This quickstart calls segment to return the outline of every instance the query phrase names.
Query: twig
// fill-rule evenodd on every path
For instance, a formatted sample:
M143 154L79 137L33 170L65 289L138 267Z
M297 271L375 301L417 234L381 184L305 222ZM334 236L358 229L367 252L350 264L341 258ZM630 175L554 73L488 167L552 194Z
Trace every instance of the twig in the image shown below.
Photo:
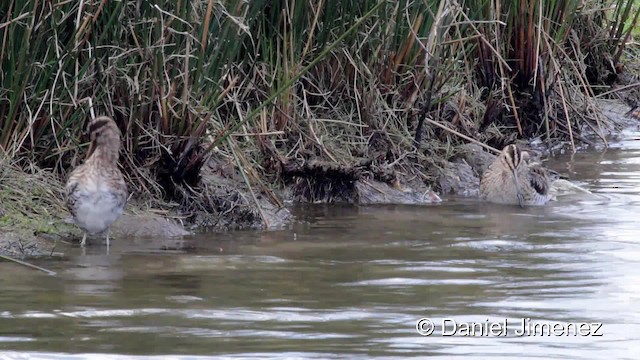
M507 82L506 86L510 103L513 110L513 114L515 118L518 130L518 132L522 137L523 133L523 130L521 124L520 118L518 114L518 109L516 104L515 101L511 87L511 85L512 81L507 81Z
M233 136L238 137L251 136L259 136L278 135L282 135L286 133L283 131L272 131L270 132L263 132L243 133L235 133L230 135Z
M508 64L498 51L494 48L484 36L480 36L480 38L489 48L494 54L497 57L498 61L510 71L512 71L511 67ZM452 4L459 9L460 14L465 18L476 34L483 35L474 24L474 23L466 14L462 6L455 1L453 1Z
M476 35L472 35L467 37L463 37L456 39L449 40L441 42L440 45L448 45L456 43L463 43L480 37L483 35L477 34Z
M316 142L321 148L326 155L332 160L335 162L338 162L336 158L327 150L323 142L317 135L314 129L313 124L311 121L307 121L307 125L309 129L311 134ZM308 102L306 98L306 92L303 92L305 110L307 111L309 120L311 117L311 111L309 108Z
M369 128L369 125L363 124L359 124L342 120L332 119L315 118L312 120L322 122L336 123L351 126L363 128Z
M30 16L32 14L29 12L25 13L24 13L9 21L2 23L0 23L0 29L4 29L3 28L8 26L15 22L16 22Z
M320 1L317 6L312 25L310 30L308 31L309 35L301 57L302 58L304 59L310 48L314 33L318 23L319 15L320 15L324 0L320 0ZM313 10L313 6L311 6L312 11Z
M501 152L500 151L492 147L472 138L457 131L449 128L435 121L428 118L424 119L431 124L439 127L454 134L455 135L481 146L488 150L489 150L497 154Z
M434 18L434 22L428 38L426 47L421 41L417 41L425 53L425 64L424 62L425 75L429 81L426 94L426 98L424 106L419 118L414 138L414 148L419 149L422 138L422 131L425 119L432 105L433 90L437 75L437 71L431 71L429 66L433 65L430 60L435 57L431 53L432 48L435 47L437 31L442 20L449 11L449 9L444 10L444 2L441 2L436 15L431 14ZM411 31L413 36L419 40L418 36L412 26Z
M563 83L559 83L558 90L559 88L559 94L562 101L561 101L567 124L567 129L569 133L570 140L573 153L575 153L576 152L575 143L571 126L569 114L568 112L566 103L567 101L564 95L563 87Z
M594 97L598 98L614 93L624 90L628 89L629 88L638 87L640 86L640 82L636 82L638 83L635 83L623 86L597 95Z
M585 96L584 100L588 105L592 105L592 102L588 100L592 98L597 98L590 87L585 80L585 70L578 69L573 61L567 61L567 63L576 73L582 75L577 77L583 89ZM555 42L554 39L545 34L545 42L550 53L553 53L551 46L552 42L555 47L565 58L569 56L564 49ZM587 123L603 141L606 147L608 145L608 141L602 131L602 125L598 117L596 115L595 121L600 131L596 130L588 121ZM555 59L557 57L550 57L551 62L555 67L554 83L559 81L561 72L560 71L561 67ZM572 46L575 52L579 54L579 48L576 48L572 42ZM597 110L592 111L595 113L600 112ZM552 88L550 84L548 88Z
M371 183L364 179L359 181L367 185L373 189L377 191L381 194L385 196L385 197L389 195L388 193L382 190L375 186Z
M422 138L422 131L425 119L430 120L426 118L431 106L432 96L433 92L433 88L435 81L435 75L428 73L426 74L429 78L429 84L427 92L427 98L425 102L424 107L420 115L416 129L414 140L414 145L416 149L419 149Z
M21 260L16 259L6 255L0 255L0 258L9 261L14 262L21 265L47 273L49 275L56 275L56 272L40 267L36 265L25 262Z
M94 109L93 104L92 98L91 97L88 97L78 100L78 103L88 102L89 103L89 107L90 115L92 120L96 118Z
M239 170L248 188L253 200L255 204L266 227L266 228L270 228L269 223L260 205L246 173L246 171L242 165L240 160L238 156L230 139L228 144L235 159Z

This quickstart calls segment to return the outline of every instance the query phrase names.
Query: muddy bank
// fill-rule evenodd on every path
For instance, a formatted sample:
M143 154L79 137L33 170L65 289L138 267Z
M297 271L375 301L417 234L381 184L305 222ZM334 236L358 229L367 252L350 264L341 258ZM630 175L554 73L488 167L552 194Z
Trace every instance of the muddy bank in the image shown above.
M82 236L82 232L73 225L70 219L55 218L46 220L47 228L42 228L36 219L17 225L10 226L4 225L0 227L0 255L5 255L20 259L38 257L63 257L67 248L73 246L77 246ZM165 238L189 235L191 232L185 229L180 223L173 219L151 213L140 215L126 213L112 225L110 236L115 241L136 237L144 237ZM89 244L104 244L104 237L96 237L87 239Z
M219 158L213 158L202 168L201 177L197 188L191 189L179 188L180 193L178 197L183 199L183 202L178 210L191 225L194 229L213 231L223 231L245 229L278 229L283 227L292 219L292 215L272 189L261 183L255 182L248 184L232 164Z
M234 229L276 229L286 225L291 218L290 212L283 206L279 205L264 193L253 194L236 172L220 172L213 161L204 171L198 187L180 190L193 194L181 204L161 203L162 208L157 208L142 200L130 199L123 215L111 227L111 236L114 240L146 237L165 238L186 236L198 231L224 231ZM72 223L65 205L64 183L49 171L31 168L27 169L4 163L0 168L0 182L3 188L0 194L0 254L18 258L63 256L66 247L77 246L83 232ZM87 239L90 244L104 244L104 236Z
M472 197L478 196L479 178L496 157L477 144L464 144L454 148L452 157L443 163L433 187L420 177L410 175L411 171L399 171L393 166L382 168L365 159L353 165L344 165L322 162L312 162L304 164L283 164L281 171L282 183L265 185L257 181L252 182L243 177L231 162L213 157L203 169L198 186L189 188L175 187L176 199L183 199L179 204L168 204L162 209L154 208L148 204L134 199L128 203L126 213L111 227L114 240L141 237L167 238L184 236L201 231L223 231L241 229L277 229L285 226L294 219L285 204L295 202L344 202L364 205L377 204L428 204L440 202L440 196L454 195ZM81 231L70 222L64 203L63 183L51 172L32 168L20 169L5 163L0 169L0 181L4 188L0 195L0 254L19 258L45 256L63 256L66 246L76 246L82 235ZM621 129L638 126L638 120L630 117L630 106L619 101L601 101L602 112L612 121L613 126L606 129L608 137L615 138ZM557 152L572 151L567 143L557 143L545 148L540 138L520 145L533 149L538 156L550 156ZM602 146L596 134L585 131L585 138L593 138L594 146ZM104 239L93 239L93 243L102 243Z
M181 203L171 205L167 204L161 209L152 207L142 201L134 199L129 200L124 215L111 226L111 236L113 240L147 237L159 238L180 237L203 231L223 231L243 229L279 229L294 220L285 203L309 201L309 194L326 196L312 200L326 202L335 200L360 204L423 204L439 202L440 198L422 180L402 181L394 172L390 182L382 182L372 175L370 166L352 167L317 164L296 169L292 167L287 175L290 181L275 191L255 183L248 184L234 167L228 163L214 158L203 168L202 175L197 187L185 188L176 187ZM29 173L24 169L6 166L0 178L6 186L0 202L0 254L18 258L64 256L65 250L72 246L77 246L83 232L72 223L64 204L64 184L51 172L40 170ZM88 238L89 244L104 244L104 237ZM344 195L341 199L330 198L336 194Z
M317 203L346 203L363 205L382 204L426 204L440 202L440 198L427 184L416 177L409 179L399 175L392 167L386 168L381 168L375 165L372 160L364 159L348 165L322 161L314 161L302 164L284 164L281 171L284 182L283 189L278 194L288 202Z

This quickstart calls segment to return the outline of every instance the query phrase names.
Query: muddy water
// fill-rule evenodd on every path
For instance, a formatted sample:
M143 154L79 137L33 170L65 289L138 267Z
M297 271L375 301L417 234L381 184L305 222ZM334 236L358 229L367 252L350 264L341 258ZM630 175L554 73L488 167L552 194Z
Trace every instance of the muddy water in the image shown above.
M116 239L108 256L100 246L89 247L85 254L75 248L64 261L38 263L58 273L54 277L4 262L0 263L0 357L28 355L44 359L147 356L173 355L175 359L188 356L343 358L347 356L376 357L432 356L447 359L472 355L478 358L599 358L636 359L640 349L640 142L631 135L605 152L588 152L554 159L551 166L599 196L570 196L542 209L484 205L471 200L451 199L438 206L353 207L321 206L295 210L301 221L284 232L240 232L199 236L178 241L151 239ZM419 318L429 318L437 325L431 336L420 336L415 329ZM532 330L546 333L535 336L518 336L522 320L548 326ZM475 323L475 336L465 336L465 324Z

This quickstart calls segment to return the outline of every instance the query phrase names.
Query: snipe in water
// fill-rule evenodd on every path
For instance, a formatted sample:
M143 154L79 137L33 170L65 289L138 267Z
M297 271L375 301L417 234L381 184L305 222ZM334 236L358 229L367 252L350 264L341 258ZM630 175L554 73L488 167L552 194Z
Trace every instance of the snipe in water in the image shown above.
M551 179L547 170L538 163L532 162L528 153L519 149L512 144L505 147L497 158L484 173L480 183L480 198L489 202L504 204L517 204L522 207L530 205L544 205L553 197L550 193Z
M84 233L81 245L85 246L87 235L106 234L107 247L109 243L109 226L122 215L128 195L127 187L122 174L118 167L118 161L121 144L121 133L113 119L102 115L90 121L88 127L91 142L85 162L73 170L66 184L67 200L67 207L71 214L74 222Z

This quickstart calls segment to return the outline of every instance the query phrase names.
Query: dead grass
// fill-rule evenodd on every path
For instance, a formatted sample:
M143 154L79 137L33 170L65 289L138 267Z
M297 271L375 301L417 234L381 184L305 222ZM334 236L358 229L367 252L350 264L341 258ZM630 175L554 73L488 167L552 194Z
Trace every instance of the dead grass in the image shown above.
M0 193L0 204L2 204L2 213L0 219L0 228L15 227L29 227L36 233L52 231L55 227L64 222L64 215L66 211L64 204L64 186L53 172L45 171L33 166L20 166L5 159L0 161L0 182L2 186Z
M31 0L11 0L0 4L0 64L3 70L0 91L0 143L15 169L35 183L30 193L11 171L2 174L14 188L2 196L10 201L4 216L27 215L54 221L61 208L61 187L46 187L44 183L57 184L85 157L84 125L88 117L107 113L115 118L125 137L121 162L131 189L140 203L164 213L178 213L195 222L198 212L232 214L266 223L268 217L258 205L264 198L279 207L283 205L273 189L294 185L297 197L306 201L353 200L353 180L370 178L390 183L401 181L433 184L460 144L474 142L496 150L520 138L543 137L548 145L555 141L594 142L587 134L596 134L605 142L605 129L610 126L597 107L595 97L609 90L611 76L617 77L620 58L628 61L625 37L637 10L620 12L629 0L606 1L607 6L594 7L579 0L541 3L533 0L459 3L455 1L345 2L334 0L315 2L210 1L108 2L63 2L55 5ZM242 191L220 191L202 178L210 161L221 165L241 181ZM12 204L24 195L28 200L23 204ZM220 223L218 218L202 222ZM52 169L45 174L37 168Z

